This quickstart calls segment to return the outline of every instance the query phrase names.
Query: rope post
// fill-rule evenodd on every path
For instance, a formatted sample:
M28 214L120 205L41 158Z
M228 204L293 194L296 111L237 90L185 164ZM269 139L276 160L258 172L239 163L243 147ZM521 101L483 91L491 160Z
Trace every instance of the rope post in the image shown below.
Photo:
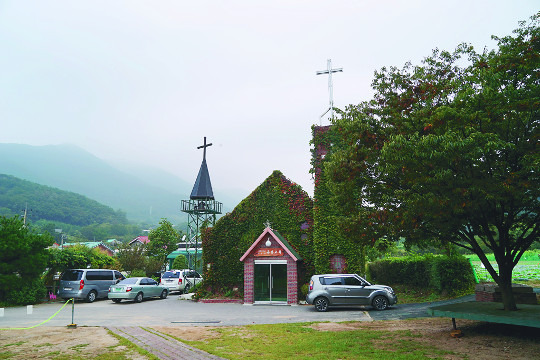
M72 304L72 320L71 324L67 325L68 328L76 328L77 326L78 325L74 323L74 305L75 301L74 298L71 298Z

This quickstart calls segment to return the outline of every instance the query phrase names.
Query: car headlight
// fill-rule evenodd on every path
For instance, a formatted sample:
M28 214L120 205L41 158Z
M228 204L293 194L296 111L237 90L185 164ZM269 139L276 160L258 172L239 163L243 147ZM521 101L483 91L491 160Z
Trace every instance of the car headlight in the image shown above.
M391 294L393 295L394 294L394 290L390 287L385 287L385 290Z

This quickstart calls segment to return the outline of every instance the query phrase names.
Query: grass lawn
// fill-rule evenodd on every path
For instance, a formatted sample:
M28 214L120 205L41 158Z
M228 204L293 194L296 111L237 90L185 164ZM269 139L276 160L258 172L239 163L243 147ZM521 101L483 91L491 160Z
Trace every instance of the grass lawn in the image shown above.
M183 341L190 345L219 356L229 359L291 359L296 358L325 360L330 359L415 359L424 358L441 359L453 352L439 349L424 342L417 341L419 336L408 330L395 331L391 332L365 329L346 331L320 331L313 328L311 323L295 323L293 324L255 325L240 327L214 329L219 333L219 337L198 341Z

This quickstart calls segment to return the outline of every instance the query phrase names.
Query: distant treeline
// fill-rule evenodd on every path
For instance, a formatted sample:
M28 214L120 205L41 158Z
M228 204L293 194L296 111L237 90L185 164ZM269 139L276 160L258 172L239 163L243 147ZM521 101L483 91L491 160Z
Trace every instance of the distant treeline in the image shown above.
M126 214L120 210L116 211L109 207L76 193L65 191L24 180L8 175L0 174L0 216L7 216L22 215L27 207L32 221L43 220L58 222L80 226L87 226L93 224L128 224Z

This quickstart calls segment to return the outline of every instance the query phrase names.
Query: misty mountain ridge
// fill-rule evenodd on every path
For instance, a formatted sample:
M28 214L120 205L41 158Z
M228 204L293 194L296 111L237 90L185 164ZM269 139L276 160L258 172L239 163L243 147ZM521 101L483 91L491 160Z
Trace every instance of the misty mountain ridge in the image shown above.
M59 224L67 224L82 227L94 224L125 224L129 223L124 212L115 211L111 208L96 201L79 194L62 190L21 179L10 175L0 174L0 215L10 217L24 214L25 220L28 215L33 221L43 220Z
M187 222L187 215L180 211L181 200L188 199L193 185L165 171L131 164L111 164L74 145L69 144L38 146L0 143L0 174L10 175L40 184L80 194L118 210L124 211L128 219L153 224L157 224L162 217L174 223ZM227 208L235 207L236 203L228 204Z

